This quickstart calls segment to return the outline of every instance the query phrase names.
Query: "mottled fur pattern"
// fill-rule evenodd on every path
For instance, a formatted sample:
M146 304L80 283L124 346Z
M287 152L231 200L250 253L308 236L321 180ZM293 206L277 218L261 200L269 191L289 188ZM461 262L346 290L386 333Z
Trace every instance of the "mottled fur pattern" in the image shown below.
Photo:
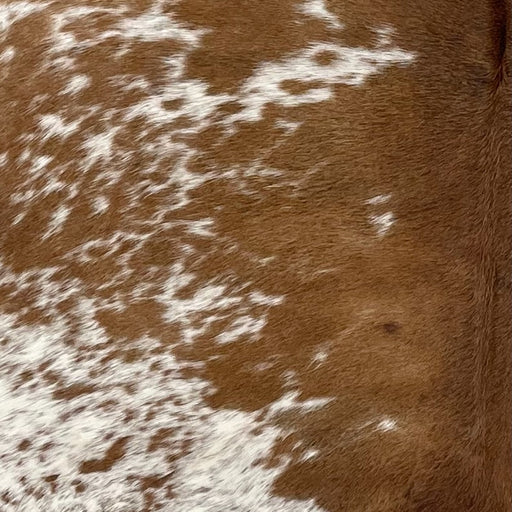
M511 152L510 5L503 0L235 0L3 0L0 7L0 512L506 512L512 511Z

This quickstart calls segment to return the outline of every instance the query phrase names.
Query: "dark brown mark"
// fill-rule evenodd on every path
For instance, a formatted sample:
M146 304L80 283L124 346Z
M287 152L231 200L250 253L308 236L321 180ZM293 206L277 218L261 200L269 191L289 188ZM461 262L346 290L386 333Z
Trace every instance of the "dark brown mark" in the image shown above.
M388 322L384 324L383 323L383 327L386 332L390 334L396 333L401 327L398 323L394 322Z
M339 58L339 56L336 52L327 50L323 50L323 51L317 53L314 57L314 61L321 65L326 66L330 65Z
M85 394L95 393L96 389L94 386L86 384L80 383L75 383L77 384L72 384L66 387L58 388L53 391L52 396L57 400L71 400Z
M114 442L108 449L102 459L93 459L82 462L80 465L79 471L84 474L98 472L106 472L110 470L114 464L124 456L126 444L129 440L129 437L124 437Z

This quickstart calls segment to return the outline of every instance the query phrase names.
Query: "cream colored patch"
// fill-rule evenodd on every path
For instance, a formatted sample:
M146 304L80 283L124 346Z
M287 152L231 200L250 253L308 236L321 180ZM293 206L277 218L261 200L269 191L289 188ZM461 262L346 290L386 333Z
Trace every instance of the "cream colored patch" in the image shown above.
M54 136L65 138L76 132L82 120L78 120L67 122L60 116L56 114L48 114L41 117L39 124L40 128L42 131L42 141L46 140Z
M335 44L316 42L307 48L280 61L266 63L260 66L244 84L239 92L239 102L245 107L242 111L231 116L227 122L246 121L257 121L261 119L264 107L271 102L287 107L294 107L302 104L322 102L331 98L333 84L342 84L359 86L369 77L380 72L391 65L410 63L414 58L413 54L397 48L386 48L368 49L344 47ZM310 90L300 94L293 94L283 89L280 85L285 81L295 81L321 83L322 86L313 86ZM325 51L333 55L333 60L328 64L322 64L315 59Z
M72 77L65 88L62 92L62 94L76 94L89 86L90 80L88 76L81 74L77 74Z
M306 0L299 8L300 12L312 17L317 18L324 21L333 28L342 30L343 26L335 15L330 12L327 8L325 4L325 0Z

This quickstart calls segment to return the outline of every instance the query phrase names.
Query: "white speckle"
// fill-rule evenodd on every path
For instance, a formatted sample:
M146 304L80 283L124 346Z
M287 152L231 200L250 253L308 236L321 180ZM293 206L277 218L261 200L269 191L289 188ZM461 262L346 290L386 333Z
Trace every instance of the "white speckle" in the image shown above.
M290 134L294 132L300 127L302 123L300 122L294 122L283 119L278 119L275 123L276 127L281 128L288 134Z
M158 6L136 17L131 18L125 17L118 23L118 30L107 31L106 36L118 35L124 38L137 39L144 41L154 41L170 39L174 39L181 40L193 46L197 44L204 30L190 30L183 27L173 19L170 13L162 13L159 6Z
M108 199L104 196L100 195L100 196L95 197L93 201L93 206L95 213L100 214L107 210L110 204Z
M382 420L378 423L376 428L381 431L385 431L383 432L394 430L396 429L396 421L388 418L383 420Z
M40 172L41 170L46 168L49 163L53 160L53 157L52 157L48 155L43 155L33 158L32 163L30 170L31 173L36 174ZM28 159L29 155L27 155Z
M76 94L88 86L90 82L89 76L82 74L77 74L72 77L61 94Z
M335 15L329 12L325 4L325 0L306 0L300 7L300 12L312 17L326 21L332 28L339 29L343 28L343 26Z
M58 115L54 114L48 114L41 117L39 123L40 128L43 132L43 141L53 136L58 136L66 138L77 130L82 120L79 120L67 123Z
M300 460L304 462L308 461L317 457L319 453L319 450L315 449L308 449L308 450L304 452L302 456L301 455Z
M388 212L381 215L371 216L370 219L371 223L377 227L377 232L380 237L384 236L388 231L395 221L394 217L392 212Z
M391 36L393 35L394 31L392 27L388 26L384 26L376 30L378 41L378 46L383 47L387 46L391 44Z
M259 333L267 321L263 318L253 318L247 315L242 315L234 320L225 332L222 333L216 337L216 341L220 343L230 343L244 336L248 336L250 339L255 340L255 335Z
M214 224L214 220L211 218L207 218L198 220L187 222L187 231L191 234L198 236L206 237L210 237L214 235L212 228Z
M59 206L52 216L49 225L48 230L43 234L42 238L43 240L51 236L60 231L70 213L71 209L64 205L59 205Z
M279 305L283 302L284 298L283 296L271 296L263 294L259 291L255 291L250 293L249 297L254 304L261 305L271 306L273 307Z
M132 78L124 87L124 89L128 91L133 90L146 90L150 88L150 83L145 79L140 77L135 79Z
M9 62L14 56L16 52L13 46L8 46L0 55L0 62L4 63L4 64Z
M108 131L88 137L82 146L87 152L87 155L84 160L86 169L88 169L94 165L97 161L108 162L112 156L112 147L114 138L119 128L115 127Z
M382 204L388 202L391 198L391 194L386 194L388 195L378 195L371 198L366 201L366 204L371 205L375 205Z
M320 365L324 363L328 358L328 352L324 350L319 350L312 358L312 362L317 364Z
M333 398L314 398L303 401L298 401L299 392L295 391L290 391L283 395L280 399L273 403L268 407L269 415L271 416L289 411L299 411L306 413L322 408L333 400Z
M8 153L6 152L0 154L0 166L2 166L2 167L6 165L8 160Z

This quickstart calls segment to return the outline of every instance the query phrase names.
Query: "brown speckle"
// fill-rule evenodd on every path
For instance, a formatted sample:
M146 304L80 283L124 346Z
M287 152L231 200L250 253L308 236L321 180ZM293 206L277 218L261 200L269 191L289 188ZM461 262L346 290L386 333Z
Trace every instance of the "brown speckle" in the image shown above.
M31 445L31 442L27 439L25 439L19 443L17 448L18 448L19 451L24 451L28 449Z
M124 456L125 452L125 447L130 437L124 437L114 442L106 452L104 457L100 459L92 459L82 462L80 466L79 471L84 474L96 472L105 472L110 470L114 464Z
M338 56L335 52L327 50L320 52L316 54L314 58L315 62L321 65L326 66L332 64L338 57Z
M94 386L78 383L54 390L52 395L54 399L61 400L70 400L79 396L85 394L93 393L95 390Z

